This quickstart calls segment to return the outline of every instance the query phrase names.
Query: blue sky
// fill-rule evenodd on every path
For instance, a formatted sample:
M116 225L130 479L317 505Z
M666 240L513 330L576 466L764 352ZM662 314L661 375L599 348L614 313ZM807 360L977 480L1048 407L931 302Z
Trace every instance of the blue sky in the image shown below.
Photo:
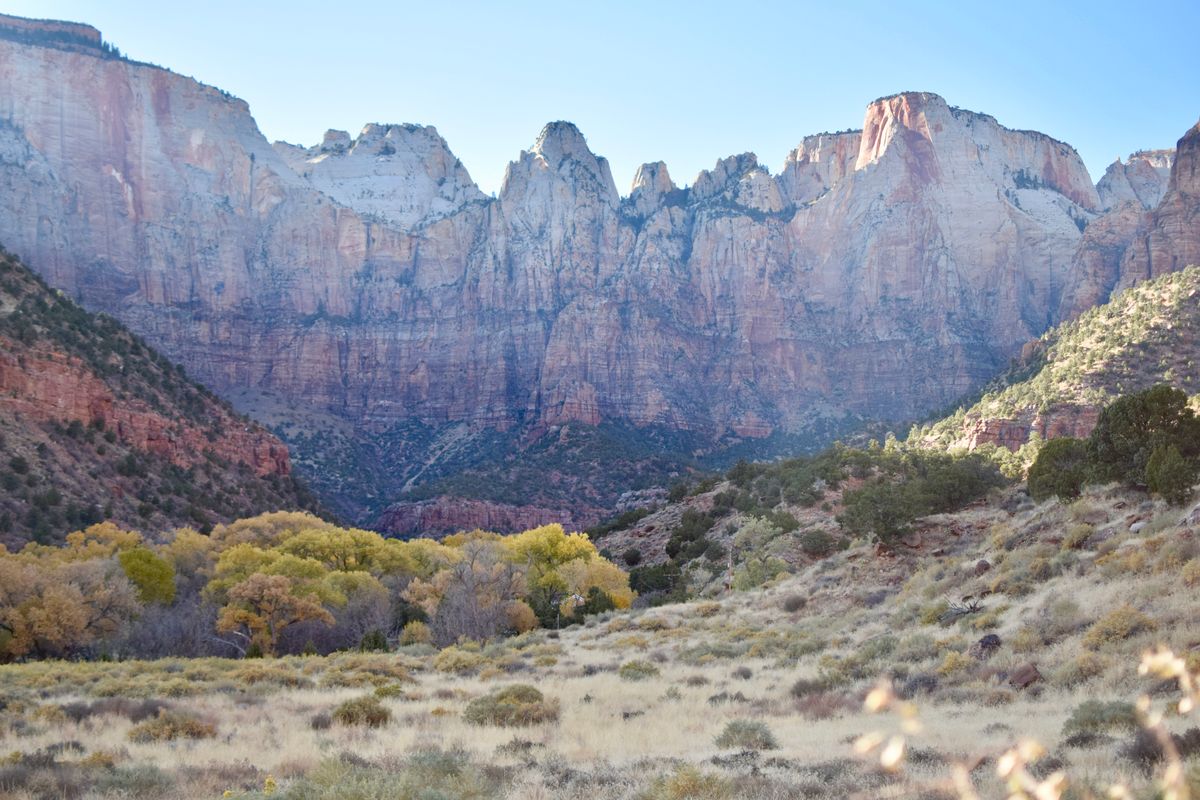
M936 91L954 105L988 113L1009 127L1037 129L1076 146L1096 180L1109 162L1136 149L1171 146L1200 116L1200 74L1195 61L1195 33L1200 27L1200 1L1153 3L1066 2L934 3L651 2L549 3L258 1L154 2L117 0L0 0L2 12L89 22L132 58L154 62L244 97L267 137L311 145L328 127L357 131L366 121L435 124L485 192L498 190L505 167L550 119L567 119L579 125L594 151L610 160L618 187L625 194L638 163L664 159L677 183L691 183L699 170L730 154L751 150L774 172L806 133L860 127L864 108L874 98L904 90Z

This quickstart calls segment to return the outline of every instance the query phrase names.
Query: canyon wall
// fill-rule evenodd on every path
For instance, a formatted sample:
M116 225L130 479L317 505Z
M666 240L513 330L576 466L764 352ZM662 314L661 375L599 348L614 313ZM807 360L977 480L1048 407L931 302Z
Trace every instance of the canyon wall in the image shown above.
M1105 296L1123 276L1158 269L1121 261L1138 229L1155 230L1141 215L1159 192L1168 207L1187 187L1158 188L1169 153L1135 157L1096 188L1074 149L1041 133L1009 130L988 116L953 108L935 94L908 92L869 103L861 130L805 137L775 177L751 153L729 156L681 188L661 161L645 164L623 198L606 163L571 123L553 122L510 164L498 197L485 197L434 128L369 124L356 137L334 130L312 148L265 141L244 102L184 76L76 46L61 48L0 36L0 240L85 306L114 314L220 392L251 390L336 414L369 433L401 422L531 430L608 421L743 438L804 431L851 417L907 419L945 405L989 379L1025 342ZM1156 223L1170 235L1194 223L1183 213Z

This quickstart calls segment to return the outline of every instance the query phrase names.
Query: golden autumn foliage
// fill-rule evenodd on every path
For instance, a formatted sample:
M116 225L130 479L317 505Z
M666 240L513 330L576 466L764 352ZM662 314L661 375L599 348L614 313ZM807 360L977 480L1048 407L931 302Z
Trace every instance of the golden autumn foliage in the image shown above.
M441 540L394 540L366 530L339 527L306 513L277 512L218 526L208 536L184 527L153 538L105 522L68 535L62 548L31 544L15 554L0 549L0 658L83 654L103 646L112 646L156 608L158 621L185 609L201 627L191 634L191 648L203 637L227 651L298 651L304 637L325 636L323 649L402 641L430 641L444 645L465 638L480 640L567 620L598 608L582 602L600 597L602 608L628 608L634 598L625 573L601 556L587 536L551 524L508 536L482 531L465 532ZM423 626L402 638L401 631L415 622Z

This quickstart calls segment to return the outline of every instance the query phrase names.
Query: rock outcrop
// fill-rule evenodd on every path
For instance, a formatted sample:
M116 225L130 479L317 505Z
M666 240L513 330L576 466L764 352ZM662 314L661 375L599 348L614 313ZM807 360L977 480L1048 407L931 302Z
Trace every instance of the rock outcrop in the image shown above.
M1153 209L1159 204L1168 188L1171 170L1175 156L1175 150L1149 150L1132 153L1124 163L1119 159L1109 167L1096 186L1101 204L1107 210L1127 203L1131 203L1145 210Z
M1150 198L1153 182L1138 162L1111 178L1102 199L1073 148L1042 134L1009 130L990 117L950 107L937 95L910 92L874 101L860 131L806 137L774 177L752 153L724 158L681 190L661 162L642 166L628 199L619 196L608 165L570 122L552 122L509 167L497 198L484 197L432 127L368 125L357 138L333 130L313 149L265 142L243 101L165 70L93 53L0 38L0 239L88 307L113 313L217 389L304 403L350 421L366 443L402 425L538 432L568 422L657 426L722 441L827 430L858 417L912 418L980 386L1029 340L1112 287L1114 260L1131 226L1124 216L1087 240L1084 232L1116 197ZM1187 222L1162 220L1170 235ZM362 450L386 461L385 447Z
M321 145L305 149L277 141L273 146L294 171L308 179L312 186L345 206L406 231L457 212L468 203L485 200L485 196L472 181L464 166L450 151L445 141L432 126L372 124L365 126L356 140L343 131L328 131Z
M1200 121L1179 140L1166 191L1161 201L1146 217L1122 263L1120 286L1125 287L1200 263Z

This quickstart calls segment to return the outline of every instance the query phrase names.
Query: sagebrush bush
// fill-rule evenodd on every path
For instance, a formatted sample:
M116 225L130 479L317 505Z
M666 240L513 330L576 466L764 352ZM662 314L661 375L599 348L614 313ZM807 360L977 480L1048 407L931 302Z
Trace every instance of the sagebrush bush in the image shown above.
M681 766L674 774L660 777L649 787L648 791L639 796L640 800L729 800L736 796L735 785L727 778L708 772L702 772L694 766Z
M1086 650L1081 652L1072 660L1068 662L1055 672L1053 682L1057 685L1067 688L1074 688L1104 673L1107 667L1107 662L1097 654Z
M492 725L504 727L527 726L557 721L559 714L558 700L547 700L541 692L532 686L517 684L496 690L474 700L469 703L463 715L465 720L476 725Z
M944 677L968 671L974 666L975 661L967 654L954 651L946 652L943 662L937 669L937 674Z
M1075 550L1082 549L1094 532L1093 526L1086 523L1078 523L1071 526L1067 531L1062 542L1062 548L1065 550Z
M1133 704L1122 701L1111 701L1087 700L1078 705L1064 724L1063 729L1064 737L1079 733L1094 734L1117 730L1130 730L1138 726L1137 712Z
M150 699L140 700L112 697L89 702L83 701L68 703L60 707L66 717L77 723L92 717L111 714L124 717L135 723L157 716L164 709L169 708L169 704L163 701Z
M1142 632L1155 630L1157 626L1153 620L1133 607L1127 605L1116 609L1098 620L1089 627L1083 637L1083 645L1091 649L1098 649L1111 644L1122 641Z
M414 620L407 623L401 631L399 640L400 646L405 646L417 644L428 644L432 642L432 634L428 624L418 620Z
M795 613L805 608L807 600L803 595L797 594L791 594L784 598L781 604L784 611L788 613Z
M619 676L622 680L633 681L639 681L649 679L657 676L661 673L655 665L643 660L634 660L621 665L618 671Z
M715 741L716 746L725 749L754 750L769 750L778 748L776 739L766 724L755 720L731 720L725 727Z
M1181 577L1186 586L1194 587L1200 584L1200 559L1194 559L1188 561L1183 567L1181 571Z
M346 726L382 727L391 721L391 713L381 702L377 697L369 695L348 700L336 707L332 713L333 720L339 724Z
M450 646L441 650L433 660L433 665L436 670L442 672L451 672L461 674L470 673L479 669L486 660L482 654L455 646Z
M799 700L810 695L824 692L829 688L828 683L822 679L816 679L800 678L795 681L790 690L791 695Z
M127 735L130 741L138 743L146 743L160 741L170 741L178 739L202 739L215 737L217 732L216 726L189 712L161 709L156 717L144 721L131 728Z

